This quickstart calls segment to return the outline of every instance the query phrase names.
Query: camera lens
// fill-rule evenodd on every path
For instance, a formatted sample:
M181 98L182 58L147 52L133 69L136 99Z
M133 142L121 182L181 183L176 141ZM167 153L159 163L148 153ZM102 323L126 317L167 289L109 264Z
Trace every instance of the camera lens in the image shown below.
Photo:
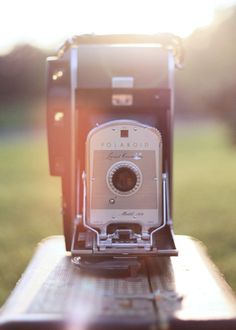
M125 167L119 167L114 173L112 177L112 183L116 189L122 192L127 192L131 190L136 186L137 182L137 178L136 174L131 168Z
M107 173L107 183L110 190L117 195L128 196L133 194L138 191L138 190L141 186L142 182L142 176L141 172L139 168L135 163L128 161L119 161L121 162L114 163L110 168Z

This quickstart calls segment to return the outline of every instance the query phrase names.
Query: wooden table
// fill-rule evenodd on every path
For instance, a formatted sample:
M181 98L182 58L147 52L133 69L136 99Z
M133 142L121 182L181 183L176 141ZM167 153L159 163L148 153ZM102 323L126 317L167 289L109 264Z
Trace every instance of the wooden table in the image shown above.
M3 307L0 314L0 330L13 329L35 330L40 329L89 329L100 330L146 329L150 330L161 329L222 329L227 330L236 328L236 300L232 291L214 265L207 256L204 248L201 243L189 237L183 236L176 236L176 244L179 251L179 257L170 257L148 258L143 261L141 270L136 276L132 276L119 278L110 276L97 276L85 273L71 263L70 255L65 252L63 236L56 236L48 238L40 243L38 249L20 280Z

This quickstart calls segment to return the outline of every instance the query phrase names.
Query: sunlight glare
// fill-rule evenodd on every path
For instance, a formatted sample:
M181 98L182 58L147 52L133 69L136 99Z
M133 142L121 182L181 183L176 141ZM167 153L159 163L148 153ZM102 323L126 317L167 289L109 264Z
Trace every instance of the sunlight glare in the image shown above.
M2 4L0 26L1 35L0 40L0 51L14 44L27 42L39 46L46 47L57 46L67 38L76 34L91 33L105 34L120 33L147 33L170 32L178 35L184 37L192 33L194 29L210 24L214 15L214 10L219 3L226 0L201 0L197 1L183 0L165 0L161 1L157 0L141 0L137 1L133 0L89 0L85 1L77 0L72 0L68 1L62 0L39 1L25 0L18 1L8 0ZM9 16L14 24L9 24Z

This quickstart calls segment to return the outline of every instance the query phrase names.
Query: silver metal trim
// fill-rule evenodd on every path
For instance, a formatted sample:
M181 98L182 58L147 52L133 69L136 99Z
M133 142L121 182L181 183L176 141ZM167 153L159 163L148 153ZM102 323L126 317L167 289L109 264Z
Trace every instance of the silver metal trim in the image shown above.
M92 227L87 224L86 217L86 200L87 196L86 183L86 174L84 171L82 175L83 185L83 213L82 217L83 225L90 230L95 233L96 237L96 243L98 248L101 248L101 250L105 250L107 248L122 248L120 249L128 248L126 249L135 248L144 248L144 250L150 250L153 246L153 235L157 232L161 230L166 225L167 221L167 217L168 197L167 176L165 172L162 176L163 188L163 224L151 232L149 240L143 240L141 235L135 234L138 241L137 243L113 243L111 239L115 237L115 233L106 236L106 240L102 240L100 237L99 232Z
M114 124L114 121L115 121L118 126L118 124L126 126L127 125L134 125L134 124L142 128L147 128L151 130L156 133L161 140L162 138L160 131L154 127L151 126L146 124L140 123L139 121L127 119L117 119L119 120L111 120L111 121L100 124L89 131L88 135L87 136L87 142L86 144L88 148L88 146L92 137L97 131L110 126L111 128Z
M99 232L97 231L93 228L88 225L86 221L86 200L87 196L86 183L86 174L83 170L82 178L83 182L83 214L82 219L84 227L88 228L90 230L96 234L96 241L98 247L99 245Z
M71 112L70 110L71 119L70 117L71 123L71 205L72 211L73 209L75 213L74 216L79 211L75 209L77 208L76 197L77 190L76 187L76 173L77 175L76 166L76 99L75 90L77 87L77 81L78 59L78 49L77 47L71 47L70 59L71 67L70 65L71 75Z
M166 211L167 213L166 207L168 207L167 202L167 194L168 190L167 185L167 177L166 173L163 173L162 177L163 191L163 224L159 227L152 231L150 235L150 240L151 248L153 245L153 237L154 233L158 232L159 231L164 227L166 226L167 219L166 218Z
M174 55L172 50L169 50L168 53L168 86L171 90L171 93L173 93L174 87L174 76L175 66L175 62Z
M133 95L131 94L114 94L112 95L112 99L111 101L113 106L123 106L128 107L133 105Z
M112 77L112 88L133 88L134 86L134 78L132 77Z

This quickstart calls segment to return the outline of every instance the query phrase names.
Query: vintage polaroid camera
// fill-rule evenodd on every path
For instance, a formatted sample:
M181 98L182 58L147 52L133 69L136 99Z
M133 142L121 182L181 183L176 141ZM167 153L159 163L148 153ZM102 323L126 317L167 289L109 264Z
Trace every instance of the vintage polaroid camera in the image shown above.
M173 76L175 67L181 64L182 49L180 39L167 33L158 35L88 35L78 36L65 43L56 56L48 58L47 121L50 169L51 175L62 176L62 210L66 248L73 256L100 257L116 256L177 255L172 228L172 158L173 104Z

